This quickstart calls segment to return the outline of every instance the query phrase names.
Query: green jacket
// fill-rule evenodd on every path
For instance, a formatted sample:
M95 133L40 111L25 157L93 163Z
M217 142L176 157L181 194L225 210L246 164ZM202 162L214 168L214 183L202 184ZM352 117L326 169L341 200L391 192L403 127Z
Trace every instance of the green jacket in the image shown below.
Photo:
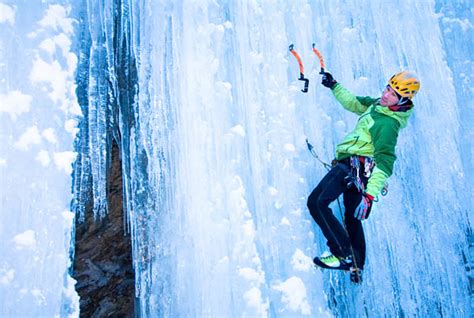
M375 166L369 179L366 192L375 198L381 192L388 177L392 176L394 163L396 159L395 150L398 134L401 129L406 127L408 119L413 112L413 108L405 112L397 112L391 111L388 107L384 107L379 104L380 98L363 97L355 96L341 85L337 82L332 91L335 97L344 108L361 116L360 117L354 130L344 138L344 139L336 148L336 159L341 160L354 155L372 157L375 162Z

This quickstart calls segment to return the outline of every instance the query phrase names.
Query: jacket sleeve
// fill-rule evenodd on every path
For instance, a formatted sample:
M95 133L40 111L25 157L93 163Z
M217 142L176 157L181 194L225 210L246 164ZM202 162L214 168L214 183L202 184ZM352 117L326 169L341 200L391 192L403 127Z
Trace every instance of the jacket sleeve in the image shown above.
M336 83L332 91L337 101L346 109L358 115L365 113L370 105L363 104L361 101L348 90L341 85L340 83Z
M382 190L387 179L392 175L394 163L396 159L395 150L399 129L399 124L395 119L389 118L373 126L370 130L374 146L374 154L375 166L370 178L369 178L366 192L374 197L378 196Z
M368 96L356 96L356 99L363 105L368 107L376 103L381 99L379 98L375 98Z

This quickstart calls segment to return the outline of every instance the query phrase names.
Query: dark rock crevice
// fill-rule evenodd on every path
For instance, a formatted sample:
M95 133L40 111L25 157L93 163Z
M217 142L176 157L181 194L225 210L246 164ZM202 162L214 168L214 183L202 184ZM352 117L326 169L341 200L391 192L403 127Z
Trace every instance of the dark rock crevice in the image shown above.
M109 213L103 220L95 221L90 207L86 208L86 220L82 223L76 221L76 230L74 267L73 276L77 280L76 289L80 297L80 317L134 317L134 273L132 265L132 251L130 234L124 232L124 217L122 201L122 177L121 162L118 147L114 142L112 149L112 154L110 170L108 174L108 193Z

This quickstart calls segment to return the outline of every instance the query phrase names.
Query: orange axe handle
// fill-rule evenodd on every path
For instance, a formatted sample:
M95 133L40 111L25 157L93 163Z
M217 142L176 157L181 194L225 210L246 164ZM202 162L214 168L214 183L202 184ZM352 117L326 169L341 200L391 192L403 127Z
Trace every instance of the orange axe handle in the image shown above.
M317 56L320 62L321 69L320 74L323 74L325 71L325 65L323 57L320 52L316 49L315 44L314 42L312 45L313 49L312 49L313 51Z
M300 72L300 76L299 80L304 82L304 88L302 91L302 92L307 93L308 91L309 81L308 79L304 77L304 69L301 58L300 57L296 51L294 50L294 46L292 43L289 47L290 52L292 53L295 58L296 58L299 65Z

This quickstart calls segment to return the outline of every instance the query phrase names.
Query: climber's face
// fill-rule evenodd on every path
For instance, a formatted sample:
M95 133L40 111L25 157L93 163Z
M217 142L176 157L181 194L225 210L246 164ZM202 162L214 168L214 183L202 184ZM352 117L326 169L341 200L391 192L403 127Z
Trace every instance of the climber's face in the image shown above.
M399 98L396 92L395 92L388 84L383 92L380 102L381 105L384 106L393 106L397 104L399 100Z

